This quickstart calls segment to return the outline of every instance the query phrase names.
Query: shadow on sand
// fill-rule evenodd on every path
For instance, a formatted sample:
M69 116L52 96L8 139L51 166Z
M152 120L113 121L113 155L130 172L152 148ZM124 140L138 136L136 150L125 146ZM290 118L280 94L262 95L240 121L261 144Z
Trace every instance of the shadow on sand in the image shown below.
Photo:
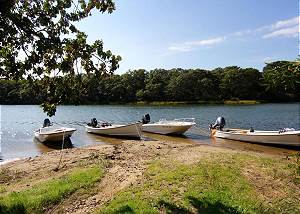
M170 213L187 214L198 213L211 214L220 213L227 214L225 213L232 214L237 214L242 213L236 209L236 208L228 206L219 201L212 203L205 199L201 199L201 200L194 197L189 196L188 199L190 203L192 206L193 211L187 209L187 208L179 206L175 204L167 202L163 200L159 201L157 205L158 208L165 213ZM126 213L130 214L137 213L134 209L127 204L121 207L117 210L113 212L114 214L121 213Z
M34 142L39 143L47 147L48 148L56 150L59 150L63 148L63 149L70 148L74 148L74 147L70 138L67 138L63 141L65 142L59 141L49 141L41 142L36 138L34 138Z

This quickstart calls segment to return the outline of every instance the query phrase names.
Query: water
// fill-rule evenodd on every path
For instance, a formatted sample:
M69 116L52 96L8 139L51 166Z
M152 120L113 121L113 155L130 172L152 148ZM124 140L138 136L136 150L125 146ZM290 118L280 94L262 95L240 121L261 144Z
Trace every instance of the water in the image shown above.
M120 143L119 139L110 138L93 135L85 133L84 126L91 118L95 117L99 120L105 120L112 123L119 122L126 123L141 120L142 115L149 113L152 121L156 121L162 118L170 119L177 118L186 118L195 117L197 126L186 133L185 137L179 138L149 134L145 134L147 138L162 140L167 140L180 141L184 143L204 143L211 144L216 142L211 140L208 136L208 125L214 122L217 117L223 115L226 120L226 126L228 127L249 129L251 126L258 130L277 130L281 128L290 127L300 130L300 103L294 103L290 104L271 104L249 105L195 105L173 106L135 106L121 105L67 106L59 106L57 110L56 116L50 119L56 125L72 127L78 129L71 138L73 147L81 147L96 144L111 144ZM39 155L39 154L55 149L38 142L34 138L33 132L41 126L43 121L47 116L42 111L40 107L35 105L1 105L0 143L1 153L0 159L5 160ZM241 145L257 149L253 144L248 144L243 143L239 144L218 139L217 143L227 145L238 147Z

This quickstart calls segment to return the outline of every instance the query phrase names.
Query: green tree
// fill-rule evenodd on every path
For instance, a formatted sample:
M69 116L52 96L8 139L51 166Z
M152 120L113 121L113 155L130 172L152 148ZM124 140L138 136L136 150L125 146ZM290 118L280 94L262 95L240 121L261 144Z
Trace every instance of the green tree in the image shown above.
M291 100L299 99L300 95L299 96L300 86L300 66L299 59L293 62L291 61L277 61L270 63L266 64L263 70L263 81L265 85L268 95L276 99L293 99Z
M41 78L60 75L67 75L71 78L83 72L100 74L111 73L117 69L121 57L113 55L110 50L104 51L102 40L97 40L90 44L87 43L87 35L79 30L74 24L80 21L91 15L94 9L102 13L106 12L111 13L115 8L115 3L111 0L91 0L87 1L83 0L38 0L34 1L24 0L0 0L0 76L8 79L37 78ZM55 114L56 104L63 102L68 95L70 91L59 91L62 89L58 85L60 79L48 78L44 82L45 90L47 90L47 99L42 106L47 113L51 116Z
M170 71L163 69L155 69L151 71L150 70L148 77L145 82L146 84L145 88L143 92L143 96L145 100L150 101L164 101L166 98L166 87L170 78Z
M218 75L220 79L220 88L222 95L223 98L226 99L236 98L241 99L254 99L259 98L259 91L261 91L261 74L257 69L249 68L243 69L237 66L232 66L224 68L222 71L220 71Z

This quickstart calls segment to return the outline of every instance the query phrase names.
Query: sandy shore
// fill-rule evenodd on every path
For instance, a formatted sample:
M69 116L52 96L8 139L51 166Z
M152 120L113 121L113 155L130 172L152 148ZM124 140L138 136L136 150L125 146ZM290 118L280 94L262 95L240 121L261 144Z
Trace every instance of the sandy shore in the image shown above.
M82 195L76 192L64 201L48 210L47 213L89 213L113 199L116 194L127 187L136 183L143 179L143 175L149 163L157 159L174 160L187 164L191 164L197 162L203 158L208 158L225 153L244 153L260 157L265 156L281 159L286 157L279 155L264 154L255 152L243 151L237 149L217 147L217 146L194 144L185 144L178 142L156 141L125 141L119 145L98 145L82 148L67 149L60 151L55 151L49 152L34 158L28 158L7 163L0 166L1 172L0 183L6 185L8 191L22 190L34 185L60 176L79 166L101 163L105 165L105 176L89 195Z

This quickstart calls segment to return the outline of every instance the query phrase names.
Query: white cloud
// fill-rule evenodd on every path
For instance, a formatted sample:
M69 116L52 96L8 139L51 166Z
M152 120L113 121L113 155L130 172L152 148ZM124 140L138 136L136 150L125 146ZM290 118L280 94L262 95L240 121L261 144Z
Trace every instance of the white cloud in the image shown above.
M291 27L292 26L299 25L300 16L296 17L290 19L277 21L276 23L270 26L272 30L280 29L281 28Z
M229 34L230 36L237 37L242 37L248 35L250 35L256 33L263 33L262 37L264 38L285 37L294 37L298 36L299 31L300 16L284 20L280 20L272 24L263 26L255 29L250 29L239 31Z
M225 39L225 37L218 37L216 38L215 38L204 40L193 41L189 42L185 42L184 44L188 46L209 46L217 44L223 42Z
M192 50L192 48L188 46L178 44L178 45L175 44L173 45L169 47L168 46L168 50L173 51L184 52L188 52Z
M168 47L169 52L170 51L179 52L187 52L191 51L195 49L195 47L200 46L212 46L222 42L225 40L225 37L217 37L215 38L214 38L203 40L190 41L178 44L174 44Z
M244 36L253 32L253 30L247 29L249 30L244 30L235 32L230 34L230 36L235 36L239 37Z
M277 22L271 25L265 26L256 30L265 31L266 31L264 35L262 37L265 39L273 38L278 37L297 37L299 34L299 28L300 16L299 16L289 19L277 21Z
M163 54L164 56L180 52L189 52L195 50L196 47L205 46L209 47L223 42L227 39L233 39L237 37L240 38L248 36L255 36L259 35L265 39L269 39L277 37L296 37L300 34L299 26L300 20L300 16L284 20L280 20L272 24L253 29L248 29L235 32L227 34L226 36L222 36L208 39L192 41L188 41L186 42L173 44L168 47L168 52Z
M299 27L297 24L297 26L286 28L281 29L273 31L273 32L263 35L263 38L268 39L266 38L282 37L297 37L299 34Z

